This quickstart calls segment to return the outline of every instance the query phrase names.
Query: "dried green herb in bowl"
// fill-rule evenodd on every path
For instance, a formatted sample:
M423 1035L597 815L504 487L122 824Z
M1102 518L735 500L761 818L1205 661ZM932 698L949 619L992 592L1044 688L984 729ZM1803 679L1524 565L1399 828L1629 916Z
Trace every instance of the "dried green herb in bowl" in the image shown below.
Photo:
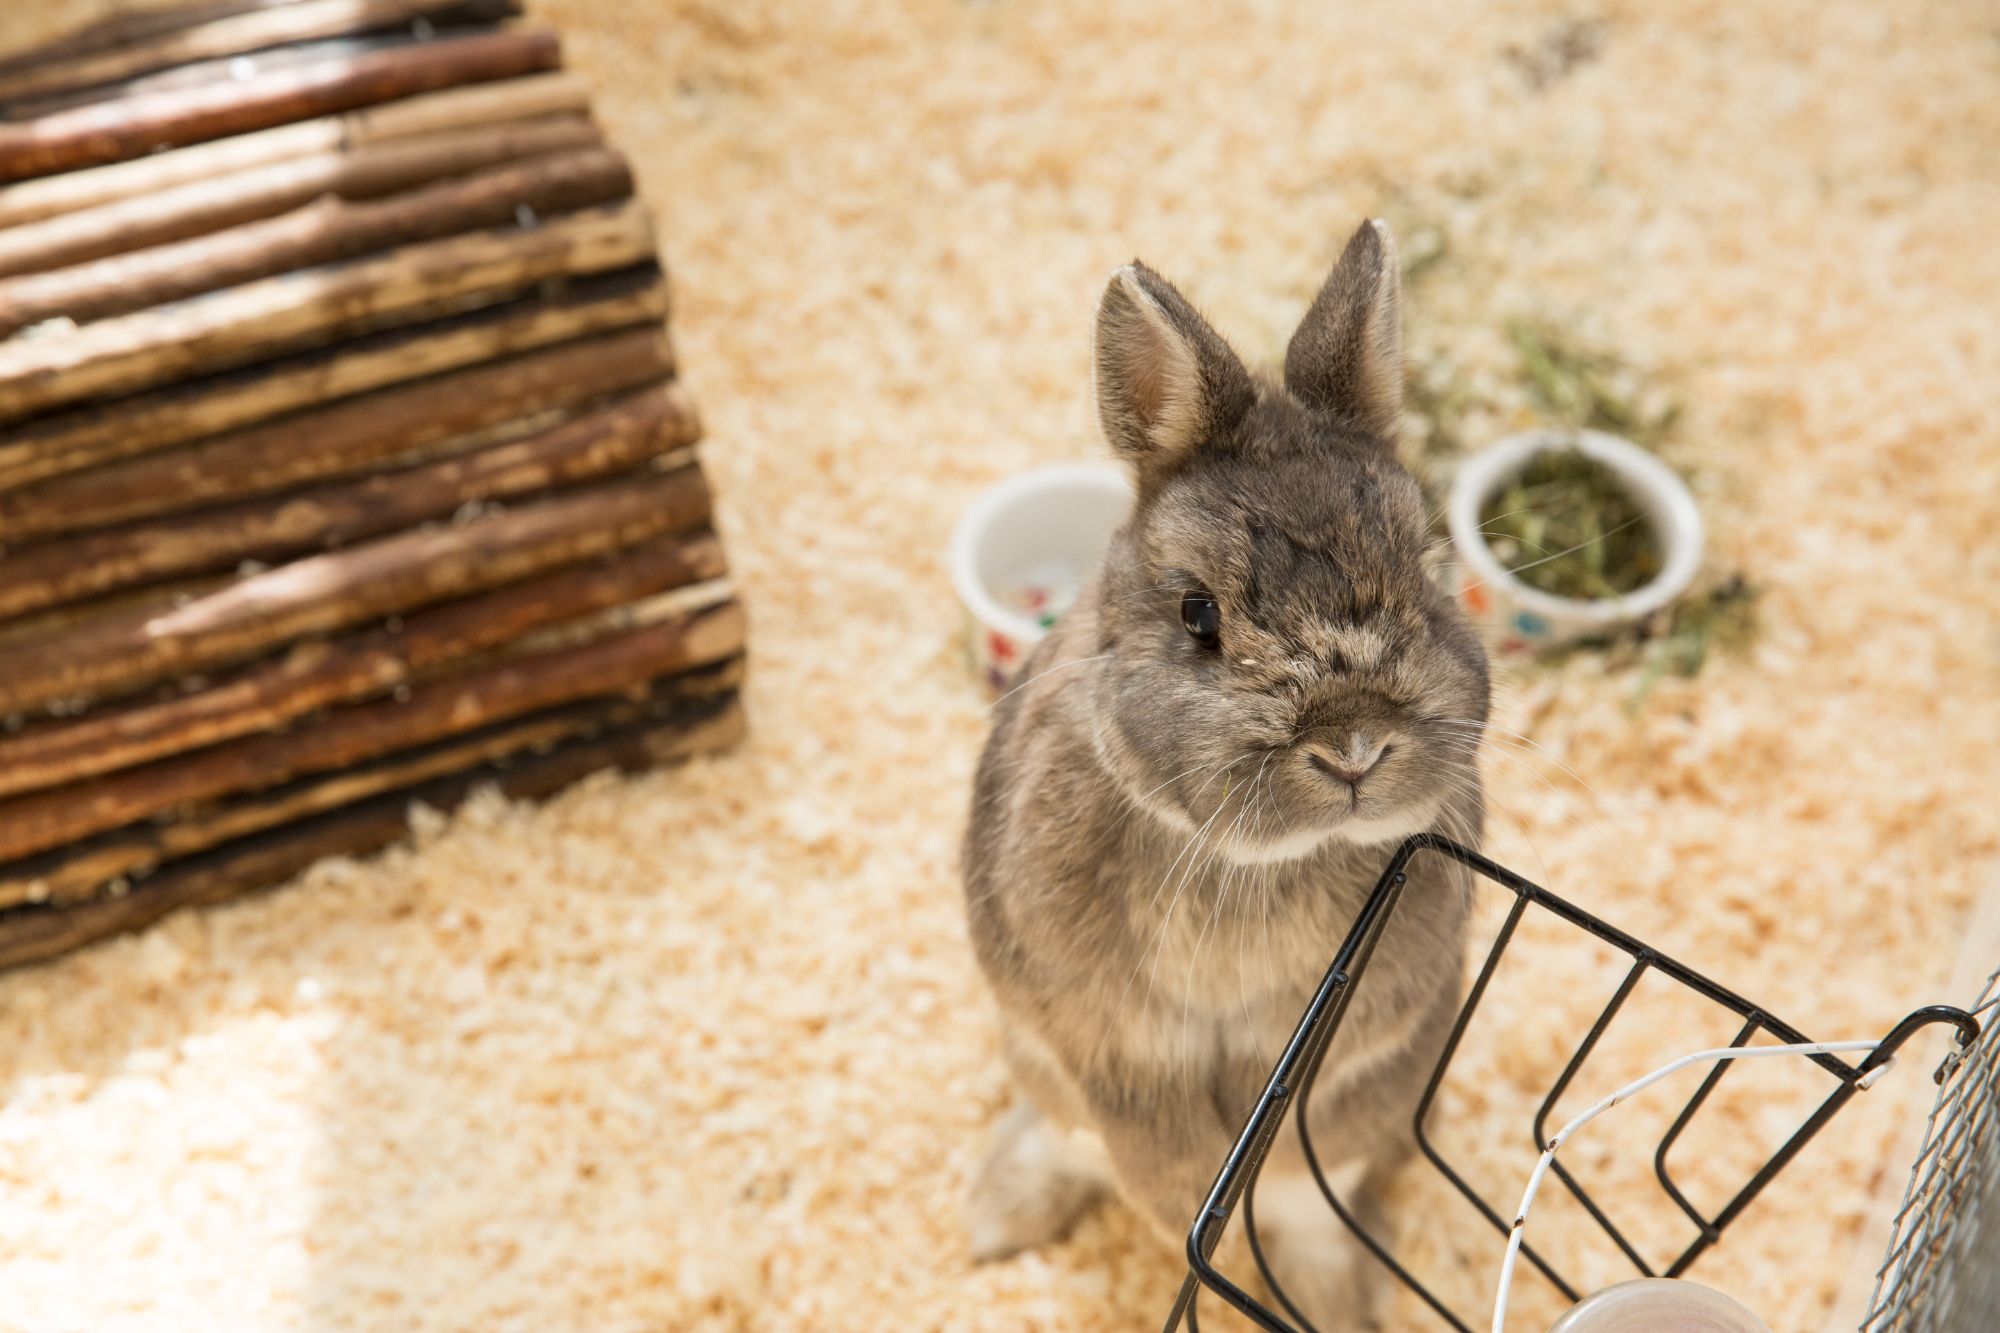
M1524 469L1490 495L1480 509L1481 534L1498 562L1528 586L1552 595L1577 600L1616 598L1632 593L1656 578L1664 565L1661 543L1650 516L1615 472L1576 449L1554 449L1533 455Z

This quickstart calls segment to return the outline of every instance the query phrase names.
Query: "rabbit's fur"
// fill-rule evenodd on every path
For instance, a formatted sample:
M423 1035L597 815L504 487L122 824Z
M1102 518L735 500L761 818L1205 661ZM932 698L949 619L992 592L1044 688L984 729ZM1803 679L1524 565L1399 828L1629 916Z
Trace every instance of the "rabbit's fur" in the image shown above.
M973 1253L987 1259L1057 1238L1094 1199L1113 1187L1180 1242L1295 1023L1397 840L1428 828L1476 843L1483 814L1474 754L1489 706L1487 661L1469 625L1427 574L1425 505L1392 445L1401 399L1397 259L1387 227L1372 221L1356 232L1290 344L1281 382L1254 377L1172 285L1137 262L1113 274L1098 311L1095 376L1103 430L1136 473L1138 502L1096 576L1025 666L1026 685L1002 701L977 777L964 862L971 939L1001 1007L1005 1048L1022 1100L1002 1121L969 1203ZM1310 1108L1319 1160L1359 1209L1408 1150L1410 1116L1459 998L1468 888L1439 858L1421 858L1323 1065ZM1255 1195L1259 1233L1287 1295L1321 1328L1353 1327L1366 1313L1358 1251L1311 1181L1288 1116ZM1210 593L1220 610L1220 642L1205 643L1183 624L1183 597Z

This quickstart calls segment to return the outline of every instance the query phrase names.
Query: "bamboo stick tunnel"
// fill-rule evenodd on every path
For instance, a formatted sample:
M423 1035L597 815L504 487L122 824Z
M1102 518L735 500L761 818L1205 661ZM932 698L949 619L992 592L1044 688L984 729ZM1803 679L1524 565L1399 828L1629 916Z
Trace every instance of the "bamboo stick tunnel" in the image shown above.
M556 35L521 21L517 0L212 0L113 18L0 62L0 968L25 964L292 876L319 857L377 850L403 835L413 802L449 810L482 783L538 798L599 769L639 769L730 745L741 734L745 633L699 460L700 425L666 337L667 283L627 162L593 122L586 87L562 68Z

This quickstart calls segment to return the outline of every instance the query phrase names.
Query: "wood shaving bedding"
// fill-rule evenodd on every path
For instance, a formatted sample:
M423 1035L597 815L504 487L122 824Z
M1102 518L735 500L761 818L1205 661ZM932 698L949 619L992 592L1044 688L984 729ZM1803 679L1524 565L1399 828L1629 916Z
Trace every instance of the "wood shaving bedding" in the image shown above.
M536 811L484 802L405 849L0 981L0 1329L1115 1329L1156 1324L1181 1268L1122 1208L1103 1210L1058 1248L974 1270L960 1233L960 1195L1006 1086L959 908L954 851L984 703L960 662L942 553L952 517L984 485L1030 463L1099 455L1088 393L1088 323L1105 273L1136 253L1177 279L1249 353L1275 357L1340 242L1364 213L1428 218L1450 241L1409 302L1413 352L1449 361L1478 394L1473 446L1529 417L1506 331L1511 317L1565 322L1676 380L1679 462L1702 480L1718 568L1746 570L1763 591L1755 646L1629 705L1633 682L1588 657L1505 680L1503 720L1535 741L1491 748L1494 854L1827 1038L1874 1034L1940 991L1961 922L2000 839L1990 782L2000 735L2000 465L1993 434L2000 380L2000 103L1989 18L1973 5L1419 3L1391 6L670 3L547 0L615 141L632 155L675 270L677 341L710 427L706 456L753 627L750 740L732 755L630 780L598 779ZM1891 1104L1862 1097L1695 1270L1787 1331L1816 1328L1878 1172ZM1522 1113L1617 977L1587 949L1537 936L1532 965L1496 996L1445 1116L1468 1173L1511 1200L1534 1159ZM1489 1293L1501 1239L1452 1223L1438 1181L1412 1171L1401 1197L1419 1260ZM1593 1126L1572 1150L1622 1218L1664 1207L1614 1151L1679 1106L1672 1087ZM1699 1199L1750 1161L1724 1131L1683 1172ZM10 46L102 6L54 0L0 18ZM1671 1053L1629 1049L1593 1065L1584 1100ZM1734 1099L1722 1128L1768 1133L1776 1094ZM1595 39L1574 61L1520 65L1579 21ZM1530 1240L1556 1246L1582 1229L1549 1194ZM1385 1326L1428 1327L1405 1297ZM1931 1045L1896 1073L1923 1079Z

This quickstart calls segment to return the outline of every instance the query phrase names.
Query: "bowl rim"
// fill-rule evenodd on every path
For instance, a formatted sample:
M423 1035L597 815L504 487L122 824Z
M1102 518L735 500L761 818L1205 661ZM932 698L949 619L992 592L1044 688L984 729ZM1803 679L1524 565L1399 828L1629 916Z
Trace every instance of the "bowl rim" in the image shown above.
M1638 620L1664 607L1686 592L1700 566L1705 535L1699 509L1686 482L1656 455L1629 440L1597 430L1539 426L1505 438L1467 458L1453 480L1447 502L1447 529L1459 556L1482 583L1501 587L1520 607L1569 626L1606 627ZM1488 497L1504 482L1521 471L1536 454L1568 449L1579 451L1616 474L1652 519L1662 547L1662 569L1652 579L1631 592L1615 598L1581 599L1558 596L1533 587L1502 566L1486 541L1479 515Z
M1024 645L1037 642L1047 631L1034 618L1003 606L979 577L977 555L982 542L1005 510L1034 495L1083 490L1115 495L1130 503L1134 490L1123 468L1104 461L1080 461L1045 465L1012 475L984 489L961 515L953 529L949 552L951 578L960 601L984 627L1005 633Z

